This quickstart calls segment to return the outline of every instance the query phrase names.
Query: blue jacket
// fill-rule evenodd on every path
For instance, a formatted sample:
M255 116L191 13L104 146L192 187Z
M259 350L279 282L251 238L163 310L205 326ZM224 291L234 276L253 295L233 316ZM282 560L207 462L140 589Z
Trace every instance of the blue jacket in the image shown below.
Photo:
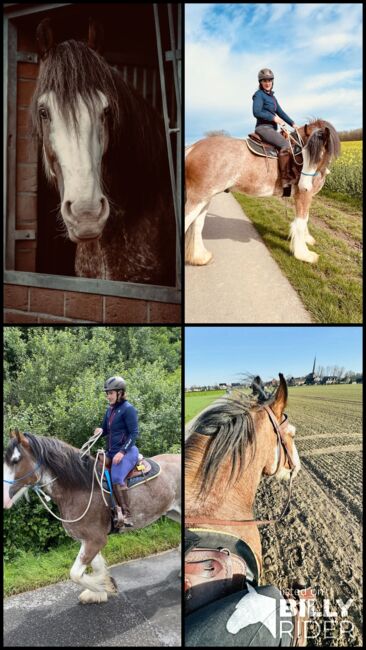
M277 131L277 124L273 121L275 114L276 114L288 124L291 126L296 123L282 110L275 98L272 90L268 93L259 88L253 96L253 114L257 119L256 127L262 125L270 125Z
M101 426L103 429L103 436L107 436L107 448L110 456L114 455L119 452L126 452L134 445L139 433L138 427L137 410L126 400L109 407L106 412Z

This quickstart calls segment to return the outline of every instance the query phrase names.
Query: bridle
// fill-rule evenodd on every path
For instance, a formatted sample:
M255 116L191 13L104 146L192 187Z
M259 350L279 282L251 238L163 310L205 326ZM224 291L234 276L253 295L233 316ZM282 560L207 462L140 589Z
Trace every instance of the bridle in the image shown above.
M253 519L231 520L227 520L205 517L186 517L185 522L186 528L198 524L213 524L226 526L245 525L257 525L257 526L273 524L282 519L287 514L287 510L291 499L293 474L296 465L289 450L288 445L285 439L285 435L288 424L288 416L284 413L284 418L279 425L272 410L269 406L265 405L263 407L267 413L277 437L278 443L277 447L278 455L277 467L274 473L269 476L274 476L279 472L281 464L282 448L284 451L286 463L286 458L290 467L290 480L287 500L280 515L276 518L264 520Z

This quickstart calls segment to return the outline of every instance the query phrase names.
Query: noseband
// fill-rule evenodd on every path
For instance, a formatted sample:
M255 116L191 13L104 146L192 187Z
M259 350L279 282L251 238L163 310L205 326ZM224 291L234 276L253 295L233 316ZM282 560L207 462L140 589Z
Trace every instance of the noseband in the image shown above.
M7 480L3 479L3 482L10 484L15 484L31 475L37 471L40 467L42 463L41 460L33 469L25 475L17 479L13 480Z
M284 437L286 429L288 425L288 416L284 413L284 419L279 425L272 410L269 406L264 405L263 408L267 413L278 439L278 460L277 467L274 473L269 476L273 476L277 474L280 468L281 462L281 451L283 447L286 463L286 457L290 468L290 479L288 497L284 507L281 513L278 517L268 520L259 520L255 519L247 520L230 520L214 519L206 517L189 517L185 519L185 523L186 527L198 524L216 524L225 526L244 525L256 525L258 526L272 524L281 520L287 514L287 510L291 499L293 472L295 465L287 444Z

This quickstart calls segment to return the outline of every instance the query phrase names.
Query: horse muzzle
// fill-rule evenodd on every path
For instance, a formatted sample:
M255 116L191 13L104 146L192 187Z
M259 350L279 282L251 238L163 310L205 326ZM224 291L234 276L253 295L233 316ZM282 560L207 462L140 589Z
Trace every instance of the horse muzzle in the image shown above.
M79 243L94 240L98 240L101 236L110 212L109 204L107 198L103 196L99 201L90 203L82 200L72 202L70 201L65 201L62 206L61 211L70 239L75 243Z

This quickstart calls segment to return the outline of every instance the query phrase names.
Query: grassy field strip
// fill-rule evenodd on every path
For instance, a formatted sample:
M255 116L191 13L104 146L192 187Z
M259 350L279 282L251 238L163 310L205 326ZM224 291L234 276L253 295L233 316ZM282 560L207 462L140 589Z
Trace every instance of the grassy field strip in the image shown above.
M226 390L217 390L215 391L201 391L187 392L185 395L185 423L189 422L192 419L213 402L219 397L226 394Z
M287 199L287 214L284 200L276 197L263 199L250 197L235 193L235 197L262 237L273 257L296 290L316 323L362 323L362 245L363 241L362 222L362 142L344 142L342 146L342 156L332 164L331 172L322 191L313 199L310 209L309 228L316 241L314 249L320 256L318 263L314 265L300 262L289 254L289 226L294 217L294 199Z

